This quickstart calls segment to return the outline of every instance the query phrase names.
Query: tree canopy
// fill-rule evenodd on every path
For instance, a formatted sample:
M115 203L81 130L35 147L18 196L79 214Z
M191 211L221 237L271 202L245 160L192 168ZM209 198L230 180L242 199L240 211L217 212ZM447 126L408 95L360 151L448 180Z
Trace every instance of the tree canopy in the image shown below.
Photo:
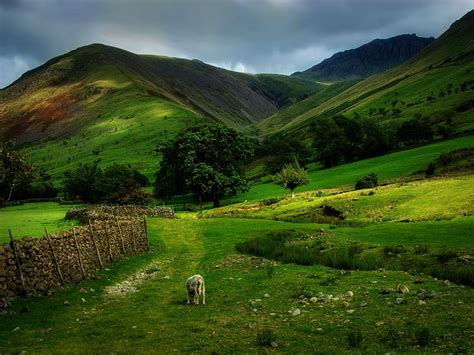
M219 125L207 125L189 128L174 141L162 147L163 158L160 168L157 173L155 191L156 195L166 200L172 196L191 193L197 196L200 202L205 201L212 201L215 207L219 206L220 200L226 195L233 195L248 189L248 183L244 173L244 165L253 154L253 149L250 141L234 129Z
M274 175L274 181L285 189L289 189L293 198L294 196L294 191L297 187L308 184L309 182L307 173L303 167L302 169L296 161L293 165L285 165L282 170L278 173Z
M149 202L150 196L143 192L140 188L148 185L148 179L137 170L125 165L114 164L103 170L99 167L97 161L92 163L80 164L76 169L66 172L64 182L64 192L66 197L74 200L79 199L89 203L95 203L100 201L104 201L121 204L128 204L132 203L143 204Z
M8 202L12 199L14 192L18 189L29 185L36 177L34 166L25 160L22 154L15 150L13 142L7 142L6 144L0 147L0 198L1 198Z

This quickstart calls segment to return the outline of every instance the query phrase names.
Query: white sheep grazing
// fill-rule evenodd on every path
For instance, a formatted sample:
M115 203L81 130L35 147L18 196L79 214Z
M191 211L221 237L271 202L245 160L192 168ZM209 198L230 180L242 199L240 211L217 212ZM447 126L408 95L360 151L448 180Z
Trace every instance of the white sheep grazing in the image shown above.
M194 275L190 277L189 277L186 282L187 296L187 304L190 304L191 296L193 301L192 303L195 304L199 305L199 296L202 295L202 304L205 305L205 286L203 277L200 275Z

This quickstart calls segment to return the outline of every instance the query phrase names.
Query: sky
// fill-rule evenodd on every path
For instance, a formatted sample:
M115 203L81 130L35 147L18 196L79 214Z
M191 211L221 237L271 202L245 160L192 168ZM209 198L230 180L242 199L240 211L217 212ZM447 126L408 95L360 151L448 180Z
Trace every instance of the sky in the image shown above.
M136 53L155 54L201 60L210 64L233 70L252 73L277 73L288 74L306 69L339 51L355 48L376 38L386 38L407 33L415 33L420 36L437 37L448 28L450 24L474 8L474 0L0 0L0 87L5 87L26 71L35 68L53 57L90 43L102 43L122 48Z

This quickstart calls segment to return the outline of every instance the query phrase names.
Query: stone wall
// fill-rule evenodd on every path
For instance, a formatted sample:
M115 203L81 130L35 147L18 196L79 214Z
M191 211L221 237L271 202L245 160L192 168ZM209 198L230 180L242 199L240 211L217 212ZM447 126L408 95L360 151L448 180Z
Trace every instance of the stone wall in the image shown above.
M115 205L93 205L85 208L72 209L67 212L66 219L76 219L83 223L88 223L89 221L102 220L113 218L117 216L127 217L131 216L138 217L162 217L172 219L176 217L173 209L169 207L148 206L130 205L119 206Z
M39 238L23 238L0 246L0 309L7 306L9 301L17 295L43 294L60 287L63 283L76 282L89 277L97 270L122 257L149 250L149 245L145 219L137 217L113 216L113 218L95 220L83 226L75 227L71 230Z

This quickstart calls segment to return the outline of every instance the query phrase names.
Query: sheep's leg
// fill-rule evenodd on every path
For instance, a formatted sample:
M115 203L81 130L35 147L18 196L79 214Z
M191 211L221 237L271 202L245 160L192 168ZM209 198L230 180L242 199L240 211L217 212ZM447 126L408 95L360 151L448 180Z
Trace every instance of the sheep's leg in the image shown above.
M190 303L189 291L187 294L187 304L191 304Z
M196 289L194 297L195 303L197 305L199 305L199 293L197 291ZM197 299L197 303L196 301Z
M205 305L205 286L203 282L202 295L203 293L203 305Z

